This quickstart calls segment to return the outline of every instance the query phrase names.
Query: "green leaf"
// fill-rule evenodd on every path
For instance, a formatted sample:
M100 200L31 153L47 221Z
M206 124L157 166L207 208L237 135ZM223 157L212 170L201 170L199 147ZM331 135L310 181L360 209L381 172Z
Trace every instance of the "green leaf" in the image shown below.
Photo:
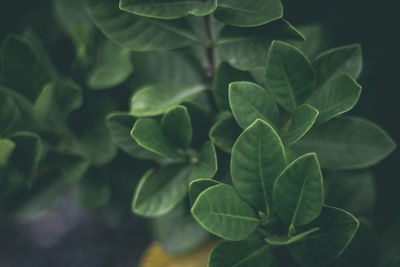
M283 219L286 224L294 227L306 224L312 221L320 215L324 200L322 175L316 155L313 152L300 157L288 165L284 171L279 176L276 180L273 191L273 200L275 208L279 216Z
M293 112L297 106L304 103L309 96L316 85L315 74L310 61L308 59L300 50L293 46L284 42L278 41L273 41L269 50L267 60L265 72L265 83L267 88L272 94L278 103L289 112Z
M250 0L246 1L236 0L218 0L218 7L215 13L215 17L219 20L227 24L235 26L245 27L249 27L262 25L278 19L283 16L283 8L280 0Z
M156 119L146 118L141 118L136 121L131 131L131 135L136 142L142 147L161 156L168 157L166 158L176 159L180 157L177 148L168 137L164 133L160 124Z
M311 128L314 124L320 111L309 105L305 104L297 107L293 114L291 118L286 125L282 130L282 136L283 142L287 148L293 145L305 135Z
M15 148L15 144L12 140L8 139L0 139L0 168L6 166L10 157L12 154Z
M147 159L154 160L161 159L158 155L143 148L134 140L130 134L136 118L128 113L116 112L108 115L106 119L106 124L110 134L110 136L114 143L122 150L131 156L142 159Z
M18 107L12 96L6 92L2 91L0 91L0 134L4 135L13 129L14 126L19 119L20 119L21 115Z
M100 208L105 206L110 201L112 192L109 184L102 180L93 179L99 177L89 177L89 179L85 179L83 180L73 188L72 193L74 200L80 208L85 209L91 209L91 210Z
M278 135L272 127L267 123L258 118L254 123L247 128L239 137L232 150L231 163L231 169L232 181L239 194L247 201L260 210L269 215L271 211L272 194L274 182L286 165L286 160L283 145Z
M39 162L42 148L41 143L40 137L34 133L28 132L18 132L9 137L10 140L15 143L15 148L8 161L12 172L20 173L24 178L24 184L31 185L35 177Z
M214 124L210 130L209 135L210 139L214 144L227 153L231 153L233 146L235 142L239 136L242 130L237 124L233 117L229 113L229 115L219 120Z
M203 146L198 156L193 158L192 159L193 163L191 172L189 177L189 181L188 185L193 181L197 179L204 178L209 179L213 178L218 169L217 164L217 157L214 145L208 141Z
M87 10L94 22L109 39L119 44L129 50L140 51L149 51L170 49L174 49L189 46L197 42L197 37L193 34L187 21L183 20L165 21L146 18L121 11L118 7L118 3L106 0L85 0Z
M192 127L190 117L186 107L182 106L177 106L169 111L162 117L161 124L162 129L164 133L168 138L170 140L177 146L183 149L187 149L192 141Z
M358 220L351 214L343 210L333 207L325 206L320 216L316 221L312 223L312 227L320 227L319 231L289 246L290 251L295 260L303 266L322 266L327 264L336 258L344 251L351 241L357 231L359 224Z
M205 79L204 70L199 71L199 67L188 54L188 50L168 50L166 51L138 52L133 53L132 58L134 66L140 66L140 68L136 68L134 73L132 81L135 87L141 87L149 84L163 82L169 82L189 84L199 84L204 83L208 80Z
M305 35L305 40L299 41L291 42L294 46L298 48L309 58L314 58L321 50L321 48L325 47L327 39L325 35L326 30L322 24L315 23L309 24L301 25L297 27L300 32Z
M375 208L376 200L375 178L372 172L367 170L361 170L359 171L333 171L327 172L326 179L326 196L327 194L326 204L342 208L356 215L367 214Z
M146 173L140 181L135 192L132 207L133 212L139 215L149 217L155 217L163 215L172 210L176 205L182 201L186 194L188 189L188 177L190 174L190 168L183 164L176 164L172 165L169 165L157 172L151 170Z
M316 152L322 167L333 169L349 169L364 168L376 164L390 154L394 150L396 146L393 140L387 135L385 131L375 124L367 120L357 117L344 117L337 118L314 128L299 141L293 148L297 153Z
M204 146L198 157L197 162L190 164L176 164L168 165L156 173L152 170L145 174L137 186L132 206L133 211L137 214L149 217L154 217L162 215L168 212L184 199L188 191L189 184L193 181L201 178L210 179L215 175L217 168L217 160L214 147L208 141Z
M307 102L316 107L319 111L319 115L317 119L318 122L323 122L327 121L332 118L344 113L352 109L356 104L360 96L361 92L361 86L354 80L346 74L335 77L323 84L311 97Z
M65 123L68 116L71 112L81 107L83 100L83 95L81 87L73 81L69 79L59 79L58 81L45 86L40 94L37 99L34 106L34 113L36 118L50 122L58 124Z
M161 242L164 251L170 254L180 254L195 249L205 241L209 237L209 233L202 228L193 217L187 207L182 203L176 207L170 212L162 216L152 219L152 228L155 239Z
M41 88L50 78L49 74L41 59L30 42L26 39L17 35L10 35L3 44L1 51L1 56L2 76L6 84L14 88L32 100L35 98L42 88Z
M273 256L269 250L269 246L261 240L246 240L242 241L234 242L225 241L219 242L213 249L209 257L208 267L240 267L259 266L272 267L276 266L275 261Z
M209 179L197 179L190 183L189 188L189 193L190 203L193 205L195 201L200 194L202 192L208 188L222 183L218 182L220 181Z
M353 78L353 79L357 79L361 71L362 67L362 57L361 46L357 44L354 45L344 46L329 50L317 56L313 63L314 67L316 71L319 84L321 84L341 74L347 74Z
M133 66L130 59L130 51L115 44L109 41L103 42L98 49L96 57L95 64L93 68L88 75L88 79L87 82L89 87L96 90L105 89L117 86L123 82L132 74L133 70Z
M217 0L196 1L192 0L174 0L170 1L160 0L120 0L120 9L129 12L142 16L154 18L167 19L175 19L183 17L189 14L197 16L204 16L213 12L217 7Z
M193 134L191 147L199 150L203 147L204 143L209 140L208 134L213 122L213 118L205 111L197 105L189 102L185 102L181 104L186 107L189 113L191 120L193 131L192 129Z
M207 189L200 194L192 207L191 211L196 220L207 230L212 233L227 240L238 241L246 238L253 233L256 228L259 224L259 220L255 212L247 203L243 201L231 186L223 184L220 184Z
M269 236L265 238L265 242L266 242L272 245L279 246L284 246L292 244L301 240L311 234L319 230L319 228L317 227L301 233L294 236L276 236L278 235Z
M34 124L35 120L33 113L33 106L31 102L23 95L16 91L10 89L0 84L0 95L2 100L0 102L2 106L0 109L0 116L8 115L4 112L3 108L9 107L13 109L16 108L13 114L18 114L19 111L19 116L11 120L13 122L8 126L10 131L16 129L20 130L21 129L28 129ZM9 120L14 116L12 115L6 117L0 117L3 121L0 123L4 123ZM13 101L7 100L7 96L11 97ZM5 127L5 125L1 125L1 127ZM0 128L0 129L4 130L6 128Z
M288 22L284 20L278 20L276 21L262 26L251 28L240 28L229 26L224 27L217 42L217 51L223 59L234 67L241 70L250 70L258 68L265 68L268 48L273 40L283 40L287 41L296 40L303 40L304 36Z
M269 93L265 89L254 83L248 82L234 82L229 85L229 101L232 112L235 119L241 128L245 129L257 119L261 119L276 127L277 127L279 120L279 111L277 105Z
M171 83L164 83L160 84L151 85L144 87L136 92L131 101L131 114L138 117L143 116L154 116L162 114L166 112L171 108L176 105L180 103L194 98L198 94L202 91L206 89L205 86L199 85L187 85Z
M250 74L250 73L237 70L232 67L226 62L222 62L218 67L215 73L213 83L213 91L214 98L219 109L224 110L230 110L228 95L228 90L230 82L239 81L252 81L254 80Z

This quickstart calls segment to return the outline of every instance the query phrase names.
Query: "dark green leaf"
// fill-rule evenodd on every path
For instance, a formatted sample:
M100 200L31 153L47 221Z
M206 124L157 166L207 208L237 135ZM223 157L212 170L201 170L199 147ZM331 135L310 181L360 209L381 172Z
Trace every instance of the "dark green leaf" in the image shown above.
M354 80L346 74L335 77L323 84L314 94L308 101L308 102L319 110L319 115L317 119L318 122L324 122L330 119L346 112L353 108L357 102L360 96L361 92L361 86Z
M320 227L319 231L295 243L290 245L290 252L297 262L304 266L316 267L325 265L333 260L341 254L346 248L353 238L358 229L359 223L357 219L349 213L343 210L333 207L325 206L320 216L312 225L312 227Z
M325 33L324 28L322 24L307 24L305 25L301 25L297 27L300 32L305 35L305 40L292 42L293 45L301 50L304 54L310 58L315 58L316 54L320 52L321 48L325 45L327 39L324 33Z
M282 135L283 143L288 147L292 146L306 134L314 124L320 111L309 105L305 104L304 105L298 106L294 112L291 118L286 125L282 130Z
M7 85L11 86L29 98L34 99L40 91L42 87L50 78L49 74L43 63L34 48L28 40L20 36L14 35L10 35L5 41L2 47L1 54L2 75Z
M364 170L360 171L335 171L327 172L326 179L327 197L326 202L328 205L340 207L356 215L365 214L372 211L375 207L376 192L375 183L375 178L371 171Z
M130 51L115 44L109 41L105 41L105 42L101 44L97 52L97 54L94 67L90 72L88 76L88 86L92 89L105 89L109 88L114 87L125 81L133 72L133 66L130 59Z
M112 140L118 147L131 156L136 157L142 159L148 159L155 160L160 158L158 155L143 148L134 140L130 134L136 118L128 113L124 113L116 112L108 115L106 119L106 123Z
M193 205L195 201L201 192L210 187L213 186L220 184L220 182L215 180L209 179L197 179L190 183L189 188L189 193L190 203Z
M312 221L320 215L322 208L324 199L322 175L316 155L313 152L300 157L287 166L287 167L278 177L274 185L273 196L273 200L275 208L280 217L284 220L286 224L294 227L306 224Z
M71 112L81 107L83 100L83 95L81 87L73 81L69 79L61 79L56 82L45 86L40 94L37 99L34 106L34 111L36 118L57 124L64 123Z
M218 67L215 73L213 83L213 93L216 103L221 110L230 110L229 104L228 93L229 83L236 81L254 81L250 73L237 70L232 67L226 62L222 62Z
M231 186L223 184L213 186L200 193L193 206L191 211L196 220L208 231L227 240L237 241L247 238L256 228L259 224L259 220L254 211L247 203L243 201Z
M170 49L185 47L193 44L197 42L196 36L192 33L188 23L184 20L165 21L154 19L150 19L124 12L118 9L118 3L106 0L85 0L86 7L93 21L108 38L129 50L140 51L148 51Z
M12 140L8 139L0 139L0 168L6 166L10 157L13 152L15 148L15 144Z
M289 44L279 41L273 41L269 50L266 67L265 76L265 83L267 88L272 94L278 103L289 112L293 112L297 106L304 103L309 96L316 85L315 75L311 63L305 55L297 48Z
M132 206L134 212L143 216L154 217L162 215L168 212L183 200L188 191L189 184L193 181L201 178L210 179L215 175L217 168L217 160L214 147L209 142L205 144L196 161L189 165L187 164L178 164L168 165L156 173L152 170L146 173L137 186Z
M395 149L395 143L379 126L367 120L356 117L341 117L320 125L313 129L300 140L293 148L297 153L316 152L322 167L333 169L351 169L368 167L377 163L390 154Z
M294 236L276 236L278 235L273 236L269 236L265 238L265 241L270 244L272 245L279 246L284 246L292 244L301 240L311 234L319 230L319 228L313 228L309 230L301 233Z
M283 145L278 135L272 127L264 121L257 119L254 123L245 130L239 137L232 150L231 163L231 172L233 184L240 195L247 201L253 205L258 209L269 215L271 211L272 194L274 182L286 165L286 160Z
M288 41L293 40L303 40L304 36L285 20L279 20L268 24L252 28L240 28L229 26L227 26L223 29L217 42L217 51L223 59L236 68L242 70L251 70L257 68L264 68L267 56L268 48L273 40L284 40Z
M217 0L194 1L192 0L174 0L170 1L160 0L120 0L120 9L129 12L142 16L155 18L166 19L175 19L183 17L189 14L197 16L203 16L213 12L217 6Z
M283 8L280 0L249 0L245 1L237 0L218 0L218 8L215 12L215 17L219 20L227 24L235 26L248 27L257 26L265 24L278 19L283 16Z
M176 207L170 212L165 215L152 219L152 227L155 239L161 242L164 251L170 254L180 254L195 249L205 241L209 237L209 233L200 226L192 216L185 205L181 204Z
M360 45L356 44L354 45L344 46L329 50L321 54L317 57L313 63L316 71L319 84L321 84L341 74L347 74L353 78L357 79L361 71L362 67L362 56L361 49Z
M235 119L241 128L245 129L257 119L261 119L267 122L276 128L279 120L279 111L275 102L272 97L265 89L254 83L248 82L234 82L229 85L229 101L232 112Z
M202 91L206 89L203 85L188 85L169 83L161 83L163 84L150 85L143 88L137 91L133 97L131 103L131 114L138 117L143 116L153 116L162 114L166 112L171 108L176 105L180 103L194 98L198 94Z
M224 117L220 119L214 124L209 133L210 140L217 146L224 151L228 153L231 153L234 144L240 134L242 130L237 124L233 117L229 113L229 115Z
M183 149L187 149L190 144L192 140L192 127L190 117L186 107L182 106L177 106L169 111L162 117L161 124L162 129L164 133L168 138L170 140L177 146Z
M20 119L20 112L18 107L12 96L6 92L2 91L0 91L0 134L2 134L3 135L12 130L17 121Z
M276 263L272 255L269 250L269 246L261 240L246 240L235 242L223 241L217 244L211 252L209 259L208 267L247 267L254 266L274 267Z
M31 185L34 178L35 178L41 154L41 147L42 149L40 138L39 136L33 133L29 132L18 132L9 137L10 140L15 143L15 148L9 159L9 164L12 172L16 172L21 174L24 177L25 181L24 180L25 185Z
M146 173L140 181L136 189L132 205L133 212L140 215L150 217L155 217L163 215L172 210L176 205L182 201L186 194L188 189L188 178L190 174L190 168L183 164L177 164L173 165L169 165L157 172L151 170Z
M136 142L141 146L146 149L159 155L173 159L179 158L180 156L177 150L177 148L168 137L164 133L160 124L156 119L146 118L141 118L136 121L131 131L131 135Z

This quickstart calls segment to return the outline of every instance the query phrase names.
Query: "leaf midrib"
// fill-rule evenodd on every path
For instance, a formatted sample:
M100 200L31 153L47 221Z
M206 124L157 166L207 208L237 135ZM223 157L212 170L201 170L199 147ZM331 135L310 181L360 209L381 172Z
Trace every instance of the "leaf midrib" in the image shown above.
M238 262L233 265L232 267L236 267L252 258L256 256L260 253L267 248L268 248L268 245L265 245L263 246L249 255L245 258Z
M224 213L213 212L209 212L210 215L219 216L227 217L237 219L249 221L256 222L260 221L256 218L248 217L237 215L230 214Z

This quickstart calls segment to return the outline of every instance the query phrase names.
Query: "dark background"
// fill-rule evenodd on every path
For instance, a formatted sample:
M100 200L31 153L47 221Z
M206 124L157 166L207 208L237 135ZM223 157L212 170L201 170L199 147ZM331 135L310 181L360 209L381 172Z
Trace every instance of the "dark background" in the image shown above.
M348 0L283 0L285 16L292 24L297 25L312 22L322 22L327 28L334 46L355 43L363 45L364 67L360 80L363 90L359 103L351 113L365 117L381 125L398 144L400 143L399 109L399 43L396 39L400 33L398 20L399 16L396 1ZM22 225L16 225L0 217L0 267L43 266L133 266L143 248L148 244L142 220L132 216L126 222L123 227L111 228L90 213L85 213L75 209L66 199L50 216L46 216L44 222ZM50 1L42 0L30 0L10 1L0 0L0 44L10 32L19 32L21 25L30 24L40 34L46 32L45 41L47 46L51 48L51 54L59 70L65 68L63 62L71 56L71 45L68 40L56 39L57 31L52 15ZM376 220L375 224L378 230L378 235L383 234L385 230L396 226L400 219L398 206L400 202L398 165L400 161L400 154L398 149L373 169L376 176L377 202L374 216ZM52 225L62 225L59 227L48 227Z

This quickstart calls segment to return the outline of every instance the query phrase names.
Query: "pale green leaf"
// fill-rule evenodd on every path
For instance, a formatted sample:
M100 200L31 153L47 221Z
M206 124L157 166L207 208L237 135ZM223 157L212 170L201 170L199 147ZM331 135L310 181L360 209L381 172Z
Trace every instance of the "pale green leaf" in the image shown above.
M15 148L15 144L12 140L8 139L0 139L0 167L3 167L7 165L9 159Z
M138 90L134 95L131 101L131 114L135 116L154 116L162 114L166 112L171 108L176 105L188 100L192 99L202 91L206 89L205 86L199 85L187 85L172 83L164 83L160 84L150 85Z

